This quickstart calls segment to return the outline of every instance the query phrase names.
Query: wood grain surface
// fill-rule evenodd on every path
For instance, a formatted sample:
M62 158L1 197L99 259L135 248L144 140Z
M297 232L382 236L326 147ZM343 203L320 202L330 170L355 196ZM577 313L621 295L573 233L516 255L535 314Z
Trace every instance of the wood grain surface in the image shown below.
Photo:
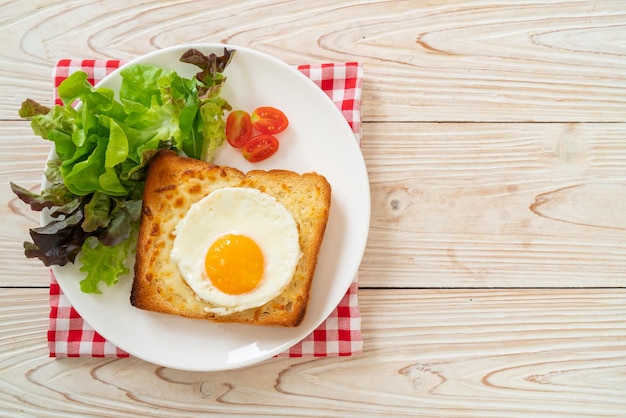
M453 0L442 2L408 0L388 1L245 1L0 0L0 137L0 204L3 226L0 232L0 416L25 417L367 416L488 417L626 417L626 165L626 1L520 1ZM36 137L16 112L25 98L52 103L52 67L61 58L130 59L165 46L196 42L222 42L254 48L290 63L360 61L364 67L362 148L370 179L372 198L371 231L359 273L364 354L347 358L274 359L249 368L221 373L192 373L157 367L138 359L49 359L46 342L49 279L47 267L23 257L22 244L39 218L11 194L9 181L37 191L50 144Z
M177 417L213 415L316 416L374 417L379 416L563 416L580 417L623 416L624 337L626 318L626 290L615 291L610 295L600 290L561 289L557 290L361 290L365 354L349 358L299 359L274 359L249 368L229 372L193 373L161 368L136 359L47 359L46 337L47 292L43 290L4 290L0 291L0 311L5 319L0 334L3 355L0 359L4 386L0 396L0 413L19 410L28 416Z
M359 60L366 69L364 120L389 121L521 121L622 122L626 115L623 33L624 9L622 2L577 1L511 2L495 3L483 0L434 2L402 0L396 1L212 1L210 7L202 1L41 1L19 1L4 1L0 7L0 31L5 50L0 62L3 77L11 87L0 100L0 118L14 118L17 105L27 96L36 99L49 99L51 63L60 58L102 58L129 59L156 49L178 44L210 41L249 46L293 64L313 62Z

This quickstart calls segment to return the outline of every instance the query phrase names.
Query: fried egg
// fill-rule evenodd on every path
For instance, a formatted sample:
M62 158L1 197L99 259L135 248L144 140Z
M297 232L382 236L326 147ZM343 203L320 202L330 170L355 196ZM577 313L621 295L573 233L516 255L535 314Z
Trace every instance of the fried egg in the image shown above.
M297 223L286 207L270 195L254 188L229 187L216 190L191 206L184 218L180 220L175 229L175 238L170 256L177 265L182 276L197 297L213 306L204 308L208 312L223 315L261 306L280 294L291 281L301 255Z

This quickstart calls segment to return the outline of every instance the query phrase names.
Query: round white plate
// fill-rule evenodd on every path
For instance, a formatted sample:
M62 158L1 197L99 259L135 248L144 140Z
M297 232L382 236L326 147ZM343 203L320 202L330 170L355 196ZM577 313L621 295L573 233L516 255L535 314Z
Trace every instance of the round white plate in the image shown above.
M192 47L207 53L212 52L222 55L224 47L237 50L225 73L228 79L221 93L234 108L250 111L264 104L284 110L290 121L289 129L279 135L280 149L274 156L260 163L249 163L236 151L227 145L222 147L215 160L217 164L233 166L241 170L281 168L299 172L315 171L325 176L332 187L331 208L326 232L320 254L307 313L301 325L294 328L263 327L234 324L220 324L143 311L131 306L129 300L132 276L122 277L117 285L104 289L101 295L85 294L80 291L79 282L83 276L77 265L55 266L53 271L64 293L81 316L102 336L131 355L162 366L191 371L212 371L232 369L248 366L272 357L293 346L320 325L337 305L355 278L364 250L369 229L370 209L370 191L367 173L360 149L348 124L336 106L320 88L295 68L262 53L243 47L218 44L193 44L161 49L125 64L147 63L174 70L183 76L190 77L198 71L198 67L178 61L182 54ZM117 69L97 85L119 90L121 78Z

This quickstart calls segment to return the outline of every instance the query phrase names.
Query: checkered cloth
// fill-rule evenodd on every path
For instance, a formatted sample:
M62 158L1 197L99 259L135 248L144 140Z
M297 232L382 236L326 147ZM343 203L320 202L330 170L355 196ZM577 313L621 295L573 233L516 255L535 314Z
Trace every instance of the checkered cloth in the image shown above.
M51 275L50 292L50 318L48 336L48 342L51 357L129 357L127 353L107 341L82 319L63 293L53 275ZM347 292L337 307L320 326L300 342L276 357L335 356L348 356L362 352L361 318L358 303L358 281L356 277ZM312 80L334 101L345 117L354 133L356 141L360 144L361 120L361 100L363 69L360 63L337 63L300 65L296 68ZM88 81L93 85L124 63L119 60L78 60L64 59L57 62L54 74L54 96L56 104L62 104L58 95L57 86L74 71L84 71L88 76Z

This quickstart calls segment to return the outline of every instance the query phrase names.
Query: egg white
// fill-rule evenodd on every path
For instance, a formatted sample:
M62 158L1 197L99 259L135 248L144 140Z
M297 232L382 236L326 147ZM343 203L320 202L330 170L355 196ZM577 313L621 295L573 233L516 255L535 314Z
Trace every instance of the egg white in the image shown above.
M280 294L292 279L302 253L299 244L299 236L297 224L287 208L270 195L254 188L236 187L229 187L216 190L191 206L185 217L177 224L171 257L178 267L183 278L198 297L214 306L204 308L208 312L223 315L261 306ZM253 291L238 295L227 294L216 288L208 278L205 269L205 257L208 250L216 239L224 234L238 234L247 236L254 240L261 249L264 259L264 270L261 282Z

